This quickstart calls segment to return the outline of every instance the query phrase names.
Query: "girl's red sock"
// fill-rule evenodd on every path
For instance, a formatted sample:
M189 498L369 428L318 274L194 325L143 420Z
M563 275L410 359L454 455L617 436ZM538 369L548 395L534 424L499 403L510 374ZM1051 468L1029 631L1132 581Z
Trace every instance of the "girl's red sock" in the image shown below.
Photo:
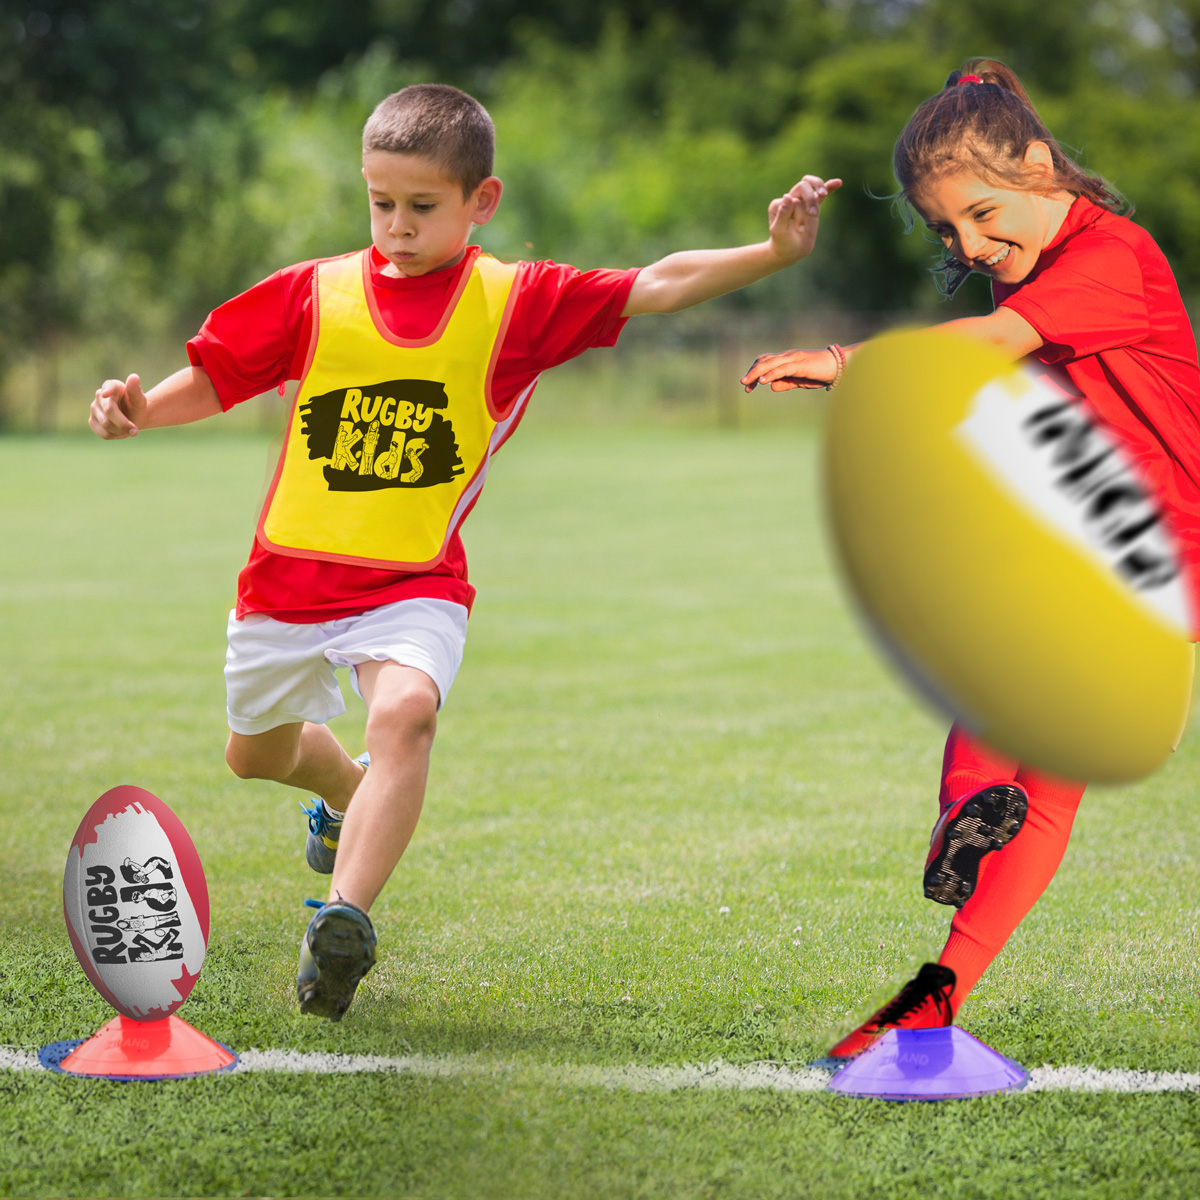
M945 747L939 803L942 812L965 795L971 794L995 783L1009 783L1015 779L1020 766L1017 761L1006 757L988 747L956 723L950 730Z
M944 806L966 793L997 782L1017 782L1028 792L1029 810L1021 830L1008 845L983 859L976 891L955 917L939 962L955 970L957 981L950 1003L955 1012L1051 880L1065 852L1077 808L1087 784L1062 779L1013 762L993 752L956 726L947 742L941 799Z

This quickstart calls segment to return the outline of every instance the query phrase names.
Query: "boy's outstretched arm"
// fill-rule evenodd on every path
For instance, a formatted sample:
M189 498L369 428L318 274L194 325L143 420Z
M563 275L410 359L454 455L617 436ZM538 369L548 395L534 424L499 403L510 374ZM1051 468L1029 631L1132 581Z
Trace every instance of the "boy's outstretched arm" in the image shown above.
M138 375L132 374L125 381L110 379L96 390L89 414L89 426L101 439L112 440L134 436L142 429L187 424L222 412L221 404L208 374L201 367L191 366L181 370L159 383L147 393L143 393Z
M762 243L729 249L688 251L672 254L642 269L635 280L622 315L629 316L652 312L667 313L679 311L745 286L797 262L811 253L816 241L821 202L841 185L841 179L824 180L809 174L769 206L769 239Z

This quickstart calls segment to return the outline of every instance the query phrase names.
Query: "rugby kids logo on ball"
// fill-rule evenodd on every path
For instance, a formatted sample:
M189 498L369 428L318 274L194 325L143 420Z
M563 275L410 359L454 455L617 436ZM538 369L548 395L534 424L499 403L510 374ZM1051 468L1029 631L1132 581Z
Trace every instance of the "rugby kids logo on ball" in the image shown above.
M141 1020L164 1019L184 1002L198 977L205 956L209 924L207 889L198 855L180 821L165 804L143 789L125 785L105 793L89 810L78 829L68 855L64 881L64 913L73 948L90 981L111 1005L125 1016Z
M127 857L120 865L120 872L126 882L135 886L114 887L115 874L110 867L96 863L87 867L84 881L87 889L89 932L94 940L91 949L93 961L110 964L156 960L183 960L183 946L179 938L181 922L178 910L178 893L172 883L175 869L168 860L156 855L140 865Z
M970 412L954 432L995 477L1030 509L1129 586L1132 595L1185 635L1193 622L1174 537L1166 526L1160 508L1113 440L1093 421L1077 397L1065 391L1050 376L1026 370L1012 372L983 386L974 396Z
M299 411L310 460L329 459L322 471L331 491L369 491L387 488L428 487L447 482L464 471L452 424L441 412L449 405L444 385L432 380L406 379L342 388L314 397L302 404Z

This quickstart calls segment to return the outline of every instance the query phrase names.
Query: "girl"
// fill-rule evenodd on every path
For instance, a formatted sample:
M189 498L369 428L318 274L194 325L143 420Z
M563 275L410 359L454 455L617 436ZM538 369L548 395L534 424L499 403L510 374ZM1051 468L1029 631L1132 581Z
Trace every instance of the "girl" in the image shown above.
M896 143L893 166L904 198L943 242L945 290L951 292L973 271L991 277L995 311L985 316L950 321L945 327L988 341L1015 360L1027 357L1064 372L1101 421L1118 435L1165 506L1179 538L1194 595L1200 566L1200 368L1190 322L1166 259L1150 236L1117 212L1122 202L1106 184L1065 156L1039 117L1012 71L993 60L973 59L951 74L943 91L920 105ZM895 998L830 1050L831 1059L858 1055L888 1028L926 1028L951 1024L960 1005L1050 881L1064 853L1085 784L1059 779L999 755L955 724L946 743L937 820L925 869L925 896L958 909L939 961L926 964ZM741 381L748 391L762 383L778 390L835 386L854 347L761 355Z

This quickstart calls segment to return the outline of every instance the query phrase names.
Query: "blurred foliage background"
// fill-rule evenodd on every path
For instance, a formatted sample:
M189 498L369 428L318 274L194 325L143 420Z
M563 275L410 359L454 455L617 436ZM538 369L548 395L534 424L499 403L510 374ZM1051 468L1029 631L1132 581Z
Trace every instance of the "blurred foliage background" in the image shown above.
M502 257L549 257L583 266L643 264L673 249L759 239L767 202L806 172L843 176L848 184L828 207L817 254L801 266L709 307L677 327L698 338L737 327L750 339L797 336L819 314L843 341L870 320L937 319L988 308L987 288L977 279L948 305L927 273L939 250L918 229L907 235L891 201L891 145L911 112L966 57L986 53L1014 66L1056 137L1124 193L1169 256L1190 305L1200 297L1200 126L1196 0L595 0L31 0L0 0L0 421L10 429L61 425L60 397L90 392L104 375L182 365L182 343L214 305L288 262L355 249L369 240L365 195L358 171L360 126L378 98L408 83L435 80L463 86L488 105L498 129L498 170L507 188L501 212L479 240Z

